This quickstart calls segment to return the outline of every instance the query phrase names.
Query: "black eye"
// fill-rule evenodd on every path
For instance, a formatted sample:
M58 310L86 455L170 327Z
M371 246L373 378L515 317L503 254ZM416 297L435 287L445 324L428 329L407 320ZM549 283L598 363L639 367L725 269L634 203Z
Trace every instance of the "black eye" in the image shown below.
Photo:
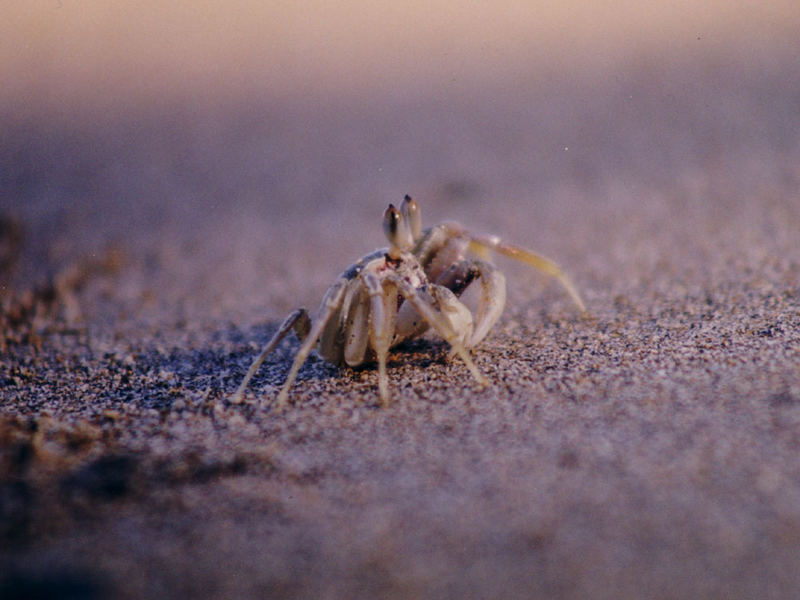
M413 244L413 238L409 227L402 213L391 203L384 214L383 226L384 232L389 242L389 254L396 260L401 253L409 250Z
M384 220L383 224L385 233L387 237L393 243L397 235L401 222L402 216L399 210L391 203L384 214Z
M412 199L409 195L406 195L401 206L402 215L403 215L410 229L413 239L415 240L419 238L421 233L421 216L418 203Z

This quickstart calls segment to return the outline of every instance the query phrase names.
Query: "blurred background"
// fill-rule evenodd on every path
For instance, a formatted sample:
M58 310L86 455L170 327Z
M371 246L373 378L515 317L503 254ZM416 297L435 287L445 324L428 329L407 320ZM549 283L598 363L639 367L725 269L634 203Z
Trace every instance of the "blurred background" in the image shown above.
M479 229L500 229L517 240L571 259L591 255L579 232L606 219L659 220L665 215L639 217L635 206L666 207L676 193L690 203L703 192L708 173L739 172L735 187L796 176L797 132L800 8L795 1L559 2L200 2L38 0L6 6L0 30L0 209L24 231L25 244L8 280L25 289L62 264L115 243L170 282L181 281L201 313L257 310L266 297L280 312L294 303L301 289L274 291L256 283L279 267L327 280L343 265L384 241L378 223L385 205L409 192L422 201L427 219L455 218ZM299 231L312 236L327 260L318 261ZM207 297L211 289L237 290L236 298ZM318 298L321 282L308 293Z
M163 102L215 103L263 97L292 97L323 94L350 99L373 93L385 99L407 96L409 88L437 94L504 80L552 75L566 69L596 71L624 63L635 64L642 54L687 58L723 52L755 53L767 46L796 43L800 9L792 0L728 2L717 0L662 2L607 1L588 4L577 2L423 2L414 0L398 4L352 0L335 4L318 0L299 2L188 2L122 1L111 4L97 0L44 0L5 6L0 58L5 106L67 110L140 111Z

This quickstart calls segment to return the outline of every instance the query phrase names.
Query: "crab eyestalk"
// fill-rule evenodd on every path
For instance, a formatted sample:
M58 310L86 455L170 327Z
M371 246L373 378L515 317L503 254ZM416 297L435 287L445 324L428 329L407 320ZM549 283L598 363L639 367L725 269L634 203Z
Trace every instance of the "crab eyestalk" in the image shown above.
M406 220L403 218L403 214L391 203L384 214L383 224L383 228L389 243L389 249L388 253L391 258L395 259L399 258L402 252L407 252L413 246L413 240L411 231Z
M401 208L401 211L410 229L413 240L416 241L421 235L422 226L421 225L421 215L418 203L412 199L409 195L405 195Z

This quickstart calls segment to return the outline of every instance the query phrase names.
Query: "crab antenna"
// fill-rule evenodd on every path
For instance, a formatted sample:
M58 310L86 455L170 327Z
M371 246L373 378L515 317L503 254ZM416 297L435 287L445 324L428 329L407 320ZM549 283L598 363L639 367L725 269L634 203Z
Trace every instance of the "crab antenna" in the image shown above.
M421 213L418 203L412 199L409 195L405 195L401 208L402 213L411 231L411 235L415 241L420 238L422 226L421 225Z
M383 228L390 245L389 250L390 257L394 258L398 258L401 252L409 250L413 244L412 235L407 223L404 219L402 213L391 203L384 214L383 224Z

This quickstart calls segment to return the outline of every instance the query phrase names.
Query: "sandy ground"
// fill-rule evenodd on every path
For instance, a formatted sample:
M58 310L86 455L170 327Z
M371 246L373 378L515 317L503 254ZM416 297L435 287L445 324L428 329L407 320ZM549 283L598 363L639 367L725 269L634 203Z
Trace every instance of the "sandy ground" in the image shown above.
M3 105L0 204L0 589L5 597L604 598L790 598L800 591L800 78L795 43L776 42L754 51L646 55L596 69L519 73L439 88L408 86L391 94L247 96L213 104L171 99L145 108L101 112ZM353 260L383 244L381 212L407 192L419 199L427 224L450 218L541 251L557 260L577 283L590 311L582 318L556 284L505 259L497 259L509 278L509 302L501 322L473 356L492 384L482 390L434 338L394 350L389 363L393 404L380 408L374 369L339 370L313 357L303 368L285 412L271 405L298 343L289 339L265 363L241 405L228 401L256 353L290 309L316 306L332 279Z

